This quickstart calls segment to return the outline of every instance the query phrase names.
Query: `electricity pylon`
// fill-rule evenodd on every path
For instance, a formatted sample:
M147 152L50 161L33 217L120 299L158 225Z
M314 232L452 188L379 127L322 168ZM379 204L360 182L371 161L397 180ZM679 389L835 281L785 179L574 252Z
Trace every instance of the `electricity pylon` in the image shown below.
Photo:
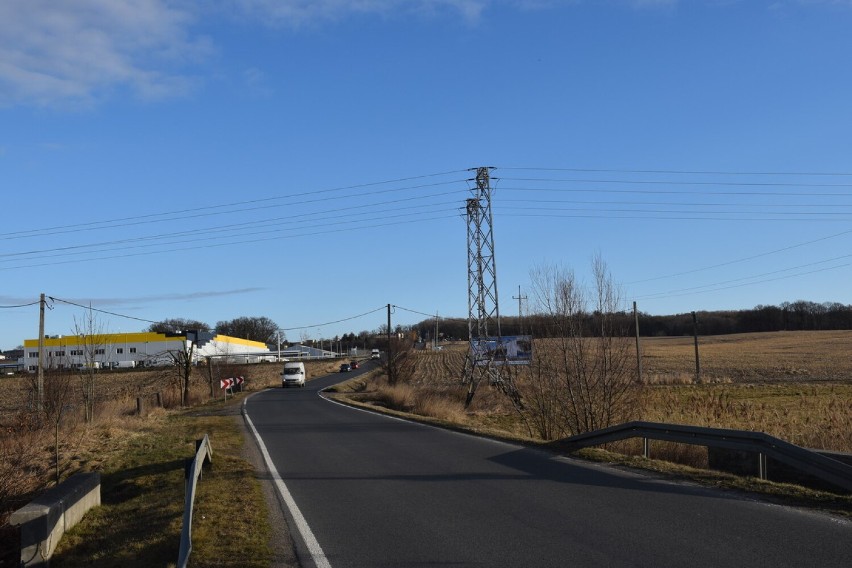
M501 363L495 360L500 344L501 335L493 231L493 220L491 206L490 167L481 167L476 170L476 188L471 188L472 196L466 202L468 257L468 315L469 349L465 362L463 381L469 388L465 406L470 404L480 381L486 377L489 384L499 387L517 403L517 394L513 384L502 376ZM493 349L488 349L487 338L493 342Z

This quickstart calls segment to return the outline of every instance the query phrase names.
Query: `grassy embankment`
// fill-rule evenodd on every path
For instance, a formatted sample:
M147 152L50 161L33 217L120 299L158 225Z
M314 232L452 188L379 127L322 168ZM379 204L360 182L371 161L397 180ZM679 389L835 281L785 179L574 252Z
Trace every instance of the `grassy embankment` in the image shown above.
M99 471L102 475L102 506L94 509L62 539L52 562L57 566L97 565L126 567L176 564L183 510L185 460L195 454L195 440L209 434L213 451L213 465L199 483L193 525L193 566L268 566L271 557L267 511L255 469L244 457L244 440L238 406L245 393L225 401L217 387L217 399L210 402L204 369L198 369L192 396L195 405L187 409L176 408L177 392L160 370L101 373L97 381L101 400L93 424L83 424L73 409L62 420L60 439L60 468L62 479L77 471ZM0 408L5 428L16 436L4 436L0 448L6 468L18 474L13 485L0 486L0 527L7 525L0 542L9 545L10 554L1 560L16 564L12 535L8 525L8 514L52 483L54 439L47 431L19 427L30 387L30 377L4 378ZM246 376L249 392L280 384L279 365L255 365L219 370L224 376ZM150 407L157 391L170 409L153 408L145 417L135 416L136 396L142 396ZM322 375L337 367L333 362L309 364L309 376ZM67 402L76 409L79 403L76 388Z

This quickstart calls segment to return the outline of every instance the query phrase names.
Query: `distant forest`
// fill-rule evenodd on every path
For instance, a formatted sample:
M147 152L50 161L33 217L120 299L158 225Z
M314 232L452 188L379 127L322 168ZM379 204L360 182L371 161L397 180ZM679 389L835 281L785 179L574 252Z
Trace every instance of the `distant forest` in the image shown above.
M729 311L696 311L699 335L717 335L756 332L814 330L839 330L852 329L852 306L834 302L819 303L801 300L793 302L785 302L779 305L759 305L752 309ZM639 319L640 336L684 336L693 334L693 319L691 313L668 315L652 315L640 312ZM501 327L502 335L540 334L548 328L548 316L533 314L520 320L517 316L501 317ZM468 336L467 319L439 319L438 324L439 337L467 340ZM410 328L417 331L420 338L431 339L435 336L435 319L421 321ZM624 312L624 330L635 335L633 313Z

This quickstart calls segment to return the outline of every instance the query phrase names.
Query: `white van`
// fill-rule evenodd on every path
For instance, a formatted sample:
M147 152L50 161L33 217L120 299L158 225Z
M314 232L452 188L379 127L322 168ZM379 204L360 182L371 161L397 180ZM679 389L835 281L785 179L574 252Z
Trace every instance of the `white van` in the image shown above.
M293 386L304 387L306 380L306 372L304 362L286 362L281 373L282 379L282 387L287 388L285 387Z
M371 354L371 359L380 359L380 350L378 349L372 349Z

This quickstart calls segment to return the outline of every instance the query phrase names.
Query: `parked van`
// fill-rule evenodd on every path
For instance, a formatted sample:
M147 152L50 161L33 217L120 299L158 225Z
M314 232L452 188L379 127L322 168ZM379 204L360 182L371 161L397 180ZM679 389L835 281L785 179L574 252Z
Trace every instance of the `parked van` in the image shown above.
M304 387L306 380L306 372L304 362L286 362L281 373L282 379L282 387L287 388L285 387L293 386Z
M371 359L380 359L380 350L378 349L372 349L371 354Z

